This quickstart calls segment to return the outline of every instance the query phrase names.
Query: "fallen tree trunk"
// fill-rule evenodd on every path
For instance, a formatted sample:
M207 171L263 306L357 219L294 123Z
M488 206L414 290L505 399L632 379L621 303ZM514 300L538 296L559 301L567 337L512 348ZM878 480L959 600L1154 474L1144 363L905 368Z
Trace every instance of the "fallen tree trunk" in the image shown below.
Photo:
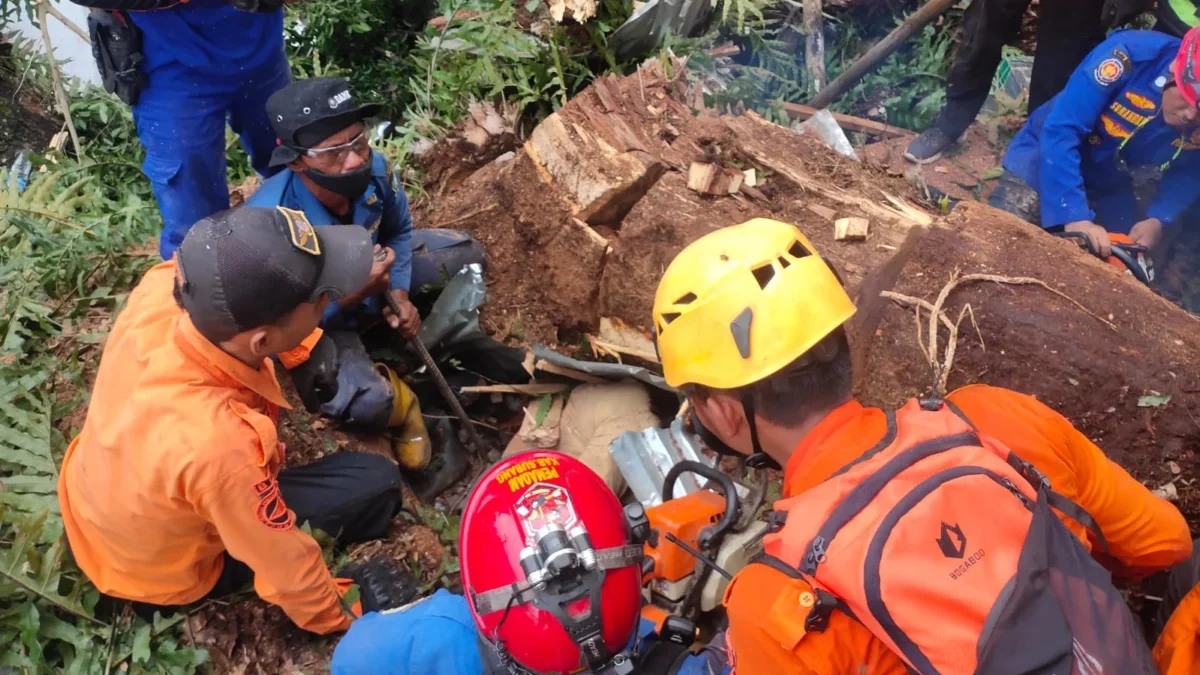
M546 163L534 142L508 162L483 167L438 203L438 220L461 217L490 202L499 207L460 223L488 248L490 287L482 324L494 334L576 350L604 316L647 328L655 286L667 264L686 244L715 229L763 216L798 225L841 275L853 294L866 287L871 298L858 297L863 312L850 326L858 375L855 392L866 402L890 407L930 390L935 377L918 336L912 308L878 297L885 291L932 303L954 275L989 275L1038 279L1016 286L982 282L958 287L944 304L949 319L957 319L967 303L972 317L959 327L949 387L985 382L1032 394L1063 413L1113 457L1154 488L1175 479L1184 513L1200 515L1200 492L1190 487L1197 474L1192 448L1200 436L1200 333L1196 319L1069 243L985 205L966 203L944 218L916 206L914 189L901 178L888 176L833 153L815 141L749 113L738 116L694 116L680 101L692 100L689 86L653 66L625 79L608 78L584 91L554 116L551 155L571 160ZM757 169L757 186L727 195L701 194L687 187L692 162ZM835 241L835 220L848 217L868 218L871 227L864 241ZM1153 391L1172 397L1159 408L1138 400ZM1186 468L1179 477L1168 471L1168 459ZM907 260L892 259L903 243ZM921 236L906 239L913 228L924 230ZM587 227L597 236L578 236Z

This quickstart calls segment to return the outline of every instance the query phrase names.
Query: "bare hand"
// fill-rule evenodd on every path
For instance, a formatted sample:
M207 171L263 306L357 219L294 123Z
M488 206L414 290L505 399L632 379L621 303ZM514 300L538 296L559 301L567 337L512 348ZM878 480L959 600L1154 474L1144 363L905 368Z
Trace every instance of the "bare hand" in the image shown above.
M387 291L390 284L391 267L395 259L394 251L390 248L382 248L377 243L374 248L374 261L369 278L361 292L364 297L369 297Z
M419 314L416 308L411 302L407 291L397 289L390 291L400 310L399 314L394 313L389 306L384 308L384 318L392 328L396 329L405 337L414 337L419 331L421 323Z
M1111 253L1111 242L1105 229L1101 226L1089 221L1078 221L1067 224L1064 229L1067 232L1074 232L1083 234L1087 240L1089 250L1103 259L1108 258Z
M386 292L390 285L390 271L395 258L394 251L389 248L383 248L377 243L374 247L374 260L370 274L367 281L363 287L339 301L341 306L354 306L372 296Z
M1129 233L1130 238L1136 243L1149 249L1154 248L1161 240L1164 228L1163 222L1156 218L1148 218L1137 223L1133 226Z

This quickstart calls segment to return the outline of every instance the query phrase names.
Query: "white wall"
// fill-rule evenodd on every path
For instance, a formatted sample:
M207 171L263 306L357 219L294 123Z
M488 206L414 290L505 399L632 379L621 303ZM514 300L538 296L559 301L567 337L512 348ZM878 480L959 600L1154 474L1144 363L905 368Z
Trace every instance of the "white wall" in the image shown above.
M55 18L48 16L50 37L61 68L66 75L87 82L99 84L99 78L89 45L76 34ZM54 4L58 10L83 30L87 31L87 21L88 9L67 0L60 0ZM32 25L23 13L19 21L10 28L23 35L34 39L38 45L42 44L40 29Z

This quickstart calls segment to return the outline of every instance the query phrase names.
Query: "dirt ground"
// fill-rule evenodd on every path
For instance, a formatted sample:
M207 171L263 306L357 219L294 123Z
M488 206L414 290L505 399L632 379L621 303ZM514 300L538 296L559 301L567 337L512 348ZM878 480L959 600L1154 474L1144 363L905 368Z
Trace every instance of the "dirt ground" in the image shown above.
M992 142L985 123L977 122L970 127L962 139L940 159L927 165L916 165L904 159L905 149L915 134L869 144L860 149L860 156L868 166L881 170L891 176L901 176L913 182L921 190L923 186L928 186L931 200L935 201L945 194L954 200L974 200L986 202L999 177L1003 148Z
M18 153L22 151L41 152L46 148L52 136L59 130L63 123L55 116L42 108L28 90L17 90L20 81L20 73L10 73L5 67L11 62L0 59L0 128L0 162L6 170ZM11 52L12 47L0 37L0 57L7 57Z

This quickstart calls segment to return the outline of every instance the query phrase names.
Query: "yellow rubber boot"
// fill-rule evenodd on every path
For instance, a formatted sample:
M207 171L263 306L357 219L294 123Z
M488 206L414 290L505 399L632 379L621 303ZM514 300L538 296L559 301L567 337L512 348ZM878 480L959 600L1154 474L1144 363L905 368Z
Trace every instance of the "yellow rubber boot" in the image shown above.
M422 417L418 400L412 390L389 368L382 364L376 364L377 371L392 384L394 395L393 409L388 421L392 433L392 446L393 452L401 468L410 471L419 471L424 469L431 463L432 445Z

